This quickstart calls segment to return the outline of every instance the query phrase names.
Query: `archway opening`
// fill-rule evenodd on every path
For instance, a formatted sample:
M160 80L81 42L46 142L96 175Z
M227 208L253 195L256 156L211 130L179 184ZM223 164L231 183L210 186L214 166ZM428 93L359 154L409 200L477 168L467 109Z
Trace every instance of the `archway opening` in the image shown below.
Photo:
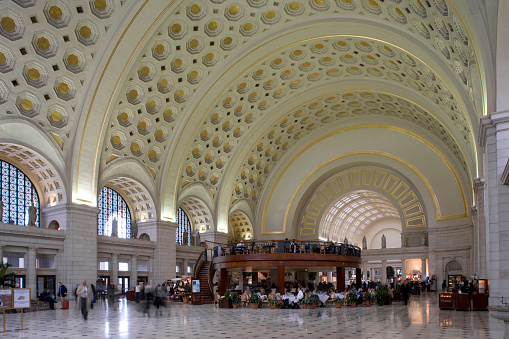
M320 225L320 239L329 241L344 242L346 238L349 243L364 248L400 247L402 227L400 213L390 199L377 192L366 190L356 190L343 195L330 205L324 216Z

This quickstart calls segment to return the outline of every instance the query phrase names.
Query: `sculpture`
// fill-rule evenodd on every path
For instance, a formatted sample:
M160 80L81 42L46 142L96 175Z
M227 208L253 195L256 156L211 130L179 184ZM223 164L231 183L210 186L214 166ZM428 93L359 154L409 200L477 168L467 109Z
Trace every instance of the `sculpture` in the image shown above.
M344 244L348 244L348 240L345 236L344 240Z
M386 247L386 238L384 234L383 233L381 240L381 244L383 249L387 248Z
M36 225L37 217L37 208L34 206L32 205L28 207L28 214L29 216L28 221L28 225L30 226L34 226Z
M131 238L136 239L138 236L138 226L136 221L134 221L133 223L132 221L131 230Z
M112 223L112 227L111 236L114 237L118 237L118 222L116 218L113 218Z
M182 241L182 245L188 245L189 241L189 236L187 230L184 230L183 235Z
M201 242L200 236L200 232L197 230L195 230L194 239L194 246L200 246Z
M427 234L428 233L424 232L422 234L422 246L426 246Z
M363 250L367 249L367 243L365 235L362 240L362 248Z

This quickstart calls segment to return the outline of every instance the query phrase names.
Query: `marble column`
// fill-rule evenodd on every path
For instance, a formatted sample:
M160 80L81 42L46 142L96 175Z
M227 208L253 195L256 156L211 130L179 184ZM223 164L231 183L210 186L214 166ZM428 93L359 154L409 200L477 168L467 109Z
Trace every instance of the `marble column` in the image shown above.
M138 275L137 267L138 265L137 260L137 256L133 255L131 256L130 269L131 274L130 277L130 282L131 288L136 286L137 280L137 273Z
M422 275L421 280L424 280L427 274L426 267L426 258L422 258L421 260L422 264L421 275Z
M36 248L29 248L27 254L25 262L26 272L26 287L31 289L31 297L35 299L38 295L37 294L37 282L36 259ZM41 292L43 291L38 291Z
M332 281L332 271L328 272L327 273L327 283L331 283Z
M112 254L110 260L110 284L113 284L116 288L118 284L118 255L116 254Z
M382 260L382 275L381 284L386 284L387 282L387 273L386 266L387 260Z
M364 280L366 281L368 280L367 275L367 262L363 262L362 265L362 272Z

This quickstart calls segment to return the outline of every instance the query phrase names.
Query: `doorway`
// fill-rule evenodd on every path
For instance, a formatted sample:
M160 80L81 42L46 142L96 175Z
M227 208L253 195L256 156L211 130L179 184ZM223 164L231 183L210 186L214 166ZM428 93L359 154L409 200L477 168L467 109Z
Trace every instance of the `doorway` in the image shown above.
M118 277L118 287L123 295L127 290L129 290L129 283L130 277L125 277L125 276L123 277Z
M56 279L55 275L38 275L37 278L37 297L39 297L41 293L42 293L44 289L48 289L50 293L54 295L55 297L56 283Z

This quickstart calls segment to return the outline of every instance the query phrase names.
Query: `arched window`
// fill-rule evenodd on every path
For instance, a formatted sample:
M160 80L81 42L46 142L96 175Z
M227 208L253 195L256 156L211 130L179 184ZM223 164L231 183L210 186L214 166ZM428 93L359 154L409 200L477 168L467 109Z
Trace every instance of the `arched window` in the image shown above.
M37 211L36 215L35 226L39 226L40 219L39 198L35 188L31 181L21 170L7 162L0 160L0 185L1 189L0 194L0 198L3 204L3 213L1 217L2 222L7 223L12 223L20 225L28 225L29 214L28 210L30 206L35 206Z
M191 224L189 219L187 215L183 209L179 207L178 211L177 212L177 220L178 226L176 232L176 243L182 245L190 245L191 243ZM184 239L184 232L187 232L187 239Z
M111 236L114 222L116 219L117 227L117 234L119 238L131 238L131 216L128 205L122 197L114 190L104 186L99 196L98 205L100 212L98 216L98 234L101 235Z

